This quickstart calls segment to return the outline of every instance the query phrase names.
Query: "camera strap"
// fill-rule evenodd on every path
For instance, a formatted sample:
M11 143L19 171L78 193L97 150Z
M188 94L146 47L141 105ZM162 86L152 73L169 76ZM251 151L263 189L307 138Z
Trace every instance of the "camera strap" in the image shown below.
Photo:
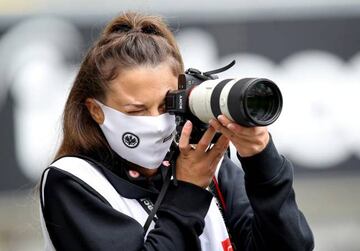
M171 146L170 151L167 157L168 160L169 158L170 166L166 168L164 182L159 194L155 203L152 207L152 210L149 210L149 206L143 204L145 204L145 200L140 201L142 200L140 199L138 200L140 204L144 207L145 205L145 211L149 213L149 215L143 227L144 229L144 235L146 235L152 221L156 221L157 219L155 215L159 208L165 196L167 190L172 180L172 175L173 177L173 182L176 187L177 183L175 172L175 165L177 157L177 156L179 152L178 148L175 142L173 142Z
M152 202L149 200L144 200L140 199L138 200L140 204L144 207L145 211L149 213L149 215L143 227L144 229L144 234L145 236L147 232L150 225L153 220L156 221L157 219L155 215L158 209L161 204L166 193L168 187L171 181L171 173L168 168L166 171L166 176L165 181L163 185L155 203L152 207L152 208L151 212L149 207L145 205L145 201L149 201Z
M235 65L236 61L234 60L227 65L223 67L213 70L212 71L204 72L203 75L208 76L209 76L223 72L227 70L233 66Z
M137 199L137 200L144 210L149 214L150 214L154 207L154 205L152 201L148 198L139 198L141 199ZM155 223L157 221L157 217L155 215L153 219Z

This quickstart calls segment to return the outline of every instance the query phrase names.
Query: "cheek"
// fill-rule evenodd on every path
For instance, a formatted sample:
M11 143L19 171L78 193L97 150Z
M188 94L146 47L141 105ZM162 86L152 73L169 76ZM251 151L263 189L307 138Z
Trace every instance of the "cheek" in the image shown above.
M172 88L170 89L177 90L178 88L178 78L176 78L172 80L172 83L170 87Z

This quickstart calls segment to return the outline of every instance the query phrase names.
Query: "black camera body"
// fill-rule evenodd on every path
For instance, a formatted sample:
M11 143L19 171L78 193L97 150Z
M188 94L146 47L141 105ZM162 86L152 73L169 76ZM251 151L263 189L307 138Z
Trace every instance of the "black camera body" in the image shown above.
M216 76L210 75L207 76L202 74L198 69L189 68L184 74L180 74L178 78L178 90L168 92L165 99L165 103L166 111L172 114L176 115L176 125L177 137L176 141L178 141L183 126L187 120L191 121L193 125L192 133L190 139L190 143L197 143L200 139L203 134L207 129L209 125L203 122L193 114L191 113L188 102L188 98L193 88L197 86L206 80L216 79Z
M282 107L282 96L280 91L276 84L269 79L261 78L219 79L215 74L226 70L234 65L235 61L226 66L216 70L203 73L196 69L190 68L184 74L180 74L178 80L178 90L168 92L165 99L165 108L168 113L176 115L177 131L177 139L178 141L184 123L188 120L192 121L193 127L190 142L196 144L200 139L209 126L208 121L212 118L217 118L218 115L223 114L231 120L246 127L261 126L266 126L273 123L279 117ZM213 138L214 143L219 135Z

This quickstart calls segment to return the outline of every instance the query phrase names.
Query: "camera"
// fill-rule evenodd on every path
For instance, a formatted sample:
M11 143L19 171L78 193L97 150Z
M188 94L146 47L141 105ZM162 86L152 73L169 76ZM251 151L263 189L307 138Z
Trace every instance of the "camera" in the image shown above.
M190 143L197 143L208 127L208 121L212 118L217 118L218 115L223 114L231 120L246 127L265 126L272 124L279 117L282 107L282 97L279 87L272 81L265 78L237 78L219 79L216 74L225 71L234 65L236 61L232 61L230 64L219 69L203 73L196 69L192 68L186 70L184 74L180 74L178 80L178 90L169 91L165 98L165 108L168 113L176 115L177 131L177 137L180 137L180 133L186 120L190 120L193 124L193 128L190 140Z

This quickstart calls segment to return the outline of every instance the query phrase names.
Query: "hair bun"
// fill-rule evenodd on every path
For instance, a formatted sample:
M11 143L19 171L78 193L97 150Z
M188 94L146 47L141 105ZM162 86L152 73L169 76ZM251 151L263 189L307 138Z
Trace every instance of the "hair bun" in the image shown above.
M183 62L174 35L162 17L149 15L129 11L131 12L126 12L116 17L106 25L102 33L102 37L99 41L99 47L103 47L112 50L111 48L115 47L124 53L131 53L125 57L134 58L138 58L137 64L141 64L147 60L152 63L161 61L167 58L174 58L178 65L180 70L174 70L176 75L183 71Z
M111 28L110 33L134 33L138 32L151 35L160 35L161 33L158 29L154 24L144 24L143 27L139 28L131 27L130 25L126 24L117 24L119 25L115 25Z
M160 17L152 16L147 16L132 12L129 12L114 19L105 29L103 33L106 36L115 33L141 33L151 35L155 35L165 37L164 30L167 30L166 24L162 21Z
M141 29L142 32L146 34L155 35L160 35L160 33L156 26L152 24L145 24Z
M114 25L111 30L110 32L113 33L124 33L128 32L132 30L132 27L130 25L126 24L117 24L119 25Z

